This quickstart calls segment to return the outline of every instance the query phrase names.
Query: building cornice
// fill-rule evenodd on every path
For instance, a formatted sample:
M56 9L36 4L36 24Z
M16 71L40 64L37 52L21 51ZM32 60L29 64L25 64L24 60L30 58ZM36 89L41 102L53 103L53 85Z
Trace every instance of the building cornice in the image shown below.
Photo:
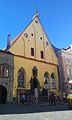
M36 59L25 57L26 56L16 55L14 54L15 57L25 58L26 59L35 61L44 63L56 66L58 66L58 64L55 64L53 63L40 60L36 60Z

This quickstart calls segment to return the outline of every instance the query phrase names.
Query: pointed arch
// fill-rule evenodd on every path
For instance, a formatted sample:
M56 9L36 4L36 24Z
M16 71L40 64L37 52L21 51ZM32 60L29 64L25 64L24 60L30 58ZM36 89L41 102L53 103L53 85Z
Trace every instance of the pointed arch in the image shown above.
M51 75L52 85L52 89L56 89L56 82L54 73L52 71Z
M50 82L49 77L49 73L46 71L44 74L44 81L45 89L49 89L50 87Z
M25 84L25 74L26 76L24 68L22 66L18 71L17 75L18 81L18 87L19 87L23 88Z

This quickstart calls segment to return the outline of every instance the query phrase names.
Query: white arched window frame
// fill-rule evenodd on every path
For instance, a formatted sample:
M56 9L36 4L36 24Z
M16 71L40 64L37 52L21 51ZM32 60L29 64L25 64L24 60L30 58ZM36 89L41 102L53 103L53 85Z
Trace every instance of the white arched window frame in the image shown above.
M50 87L49 75L48 72L45 72L44 75L44 85L45 89L49 89Z
M24 81L25 77L25 74L24 69L20 68L22 69L19 69L18 73L17 77L18 75L18 87L23 88L24 86L25 79Z
M56 82L54 73L51 74L52 85L52 89L56 89Z

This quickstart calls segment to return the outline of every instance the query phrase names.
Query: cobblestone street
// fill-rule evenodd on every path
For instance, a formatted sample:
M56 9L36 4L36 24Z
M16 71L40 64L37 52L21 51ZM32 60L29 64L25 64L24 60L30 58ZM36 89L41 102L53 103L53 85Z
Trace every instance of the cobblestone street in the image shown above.
M72 110L69 110L66 103L65 105L64 103L64 105L62 104L54 106L50 106L47 104L34 105L30 105L14 104L8 104L2 105L1 103L0 108L0 120L72 120Z
M23 114L19 114L5 115L0 115L0 120L72 120L72 111L58 111L54 112L50 112L36 113Z

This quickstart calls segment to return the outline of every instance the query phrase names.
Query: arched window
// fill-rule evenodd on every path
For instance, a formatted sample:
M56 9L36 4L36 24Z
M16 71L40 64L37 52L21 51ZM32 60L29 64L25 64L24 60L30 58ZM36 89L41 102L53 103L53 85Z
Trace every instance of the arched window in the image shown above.
M5 63L1 64L0 65L0 77L4 78L4 77L8 78L9 76L9 65Z
M45 72L44 75L44 83L45 89L49 89L50 85L49 76L48 72Z
M20 88L24 87L24 83L25 73L23 68L21 68L18 72L18 87L22 87Z
M52 89L56 89L56 83L54 73L51 74L52 85Z

